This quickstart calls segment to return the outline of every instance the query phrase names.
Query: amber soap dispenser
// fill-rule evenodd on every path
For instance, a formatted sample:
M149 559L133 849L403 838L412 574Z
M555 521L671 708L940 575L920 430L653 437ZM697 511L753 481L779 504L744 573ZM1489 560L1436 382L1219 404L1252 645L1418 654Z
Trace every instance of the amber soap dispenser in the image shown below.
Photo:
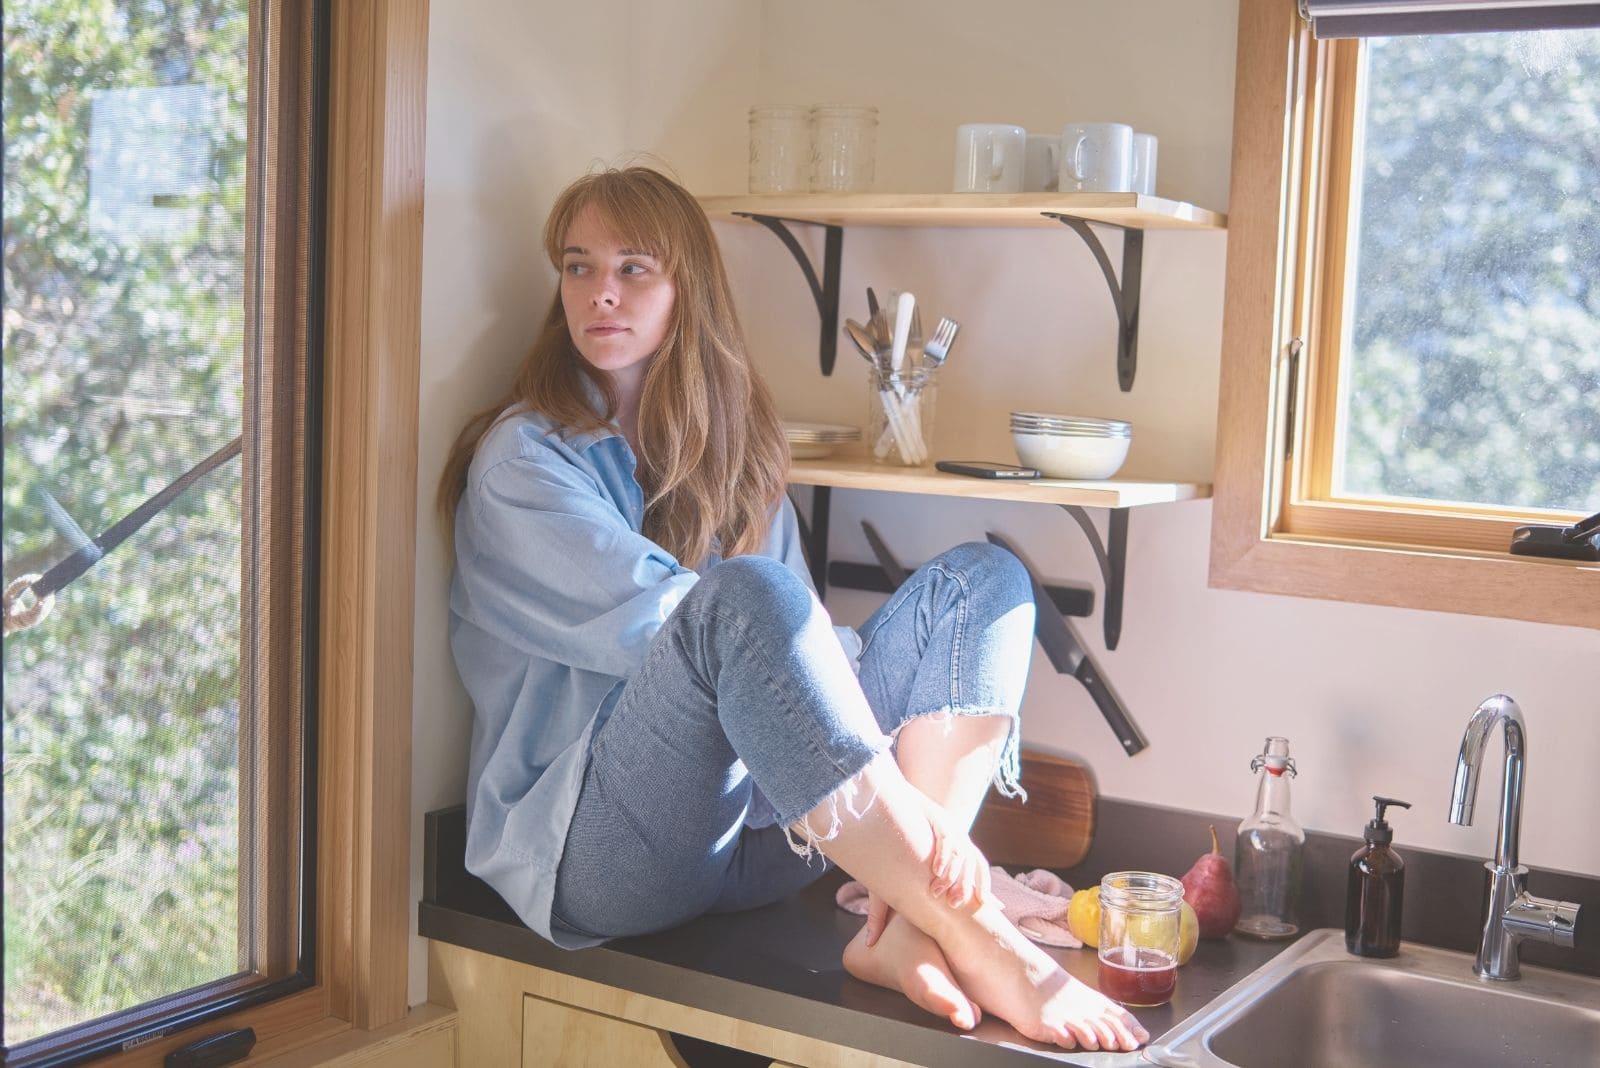
M1404 862L1391 846L1393 831L1385 819L1387 807L1410 808L1410 803L1390 798L1375 796L1376 817L1365 826L1365 845L1353 854L1348 871L1345 923L1345 944L1350 953L1367 957L1395 957L1399 949L1404 882Z

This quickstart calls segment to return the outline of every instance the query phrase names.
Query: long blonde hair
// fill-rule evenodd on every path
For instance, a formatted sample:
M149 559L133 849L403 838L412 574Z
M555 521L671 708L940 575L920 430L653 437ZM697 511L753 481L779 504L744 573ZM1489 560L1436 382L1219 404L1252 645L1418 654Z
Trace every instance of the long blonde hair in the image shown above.
M787 477L789 451L769 390L751 367L719 249L703 209L680 185L653 169L636 166L587 174L558 195L544 227L544 245L551 263L560 271L565 236L577 215L592 206L626 246L655 254L676 290L666 339L650 363L643 385L638 428L640 451L637 474L647 499L642 532L689 567L701 561L715 545L724 558L752 552L761 546ZM504 397L469 420L450 449L435 503L448 531L475 451L483 435L514 406L524 405L549 417L568 434L610 427L617 416L617 398L608 378L585 362L571 340L558 290L534 344ZM605 410L594 410L588 383L598 387Z

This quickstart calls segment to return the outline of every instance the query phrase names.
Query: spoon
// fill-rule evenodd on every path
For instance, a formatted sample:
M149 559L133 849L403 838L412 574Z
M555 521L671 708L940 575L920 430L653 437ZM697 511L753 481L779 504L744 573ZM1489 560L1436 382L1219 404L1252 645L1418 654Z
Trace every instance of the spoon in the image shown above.
M862 324L853 319L847 319L845 323L845 331L863 357L876 369L880 368L880 359L876 345L872 337Z

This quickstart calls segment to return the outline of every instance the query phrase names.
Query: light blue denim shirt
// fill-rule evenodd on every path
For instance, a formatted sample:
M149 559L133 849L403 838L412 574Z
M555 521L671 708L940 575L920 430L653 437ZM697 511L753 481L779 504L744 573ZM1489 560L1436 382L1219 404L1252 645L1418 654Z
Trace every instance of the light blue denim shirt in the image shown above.
M645 502L630 446L616 432L589 432L562 438L548 417L520 410L500 420L479 442L455 516L456 567L450 591L450 639L457 668L475 706L467 790L467 869L491 884L533 930L569 949L594 943L552 928L549 917L556 872L583 778L591 739L617 702L627 677L641 664L654 634L700 576L641 533ZM793 507L785 497L760 553L784 562L810 585ZM848 628L835 628L853 664L860 653L860 638ZM758 791L747 824L771 823L773 815ZM721 561L715 553L700 565L703 571Z

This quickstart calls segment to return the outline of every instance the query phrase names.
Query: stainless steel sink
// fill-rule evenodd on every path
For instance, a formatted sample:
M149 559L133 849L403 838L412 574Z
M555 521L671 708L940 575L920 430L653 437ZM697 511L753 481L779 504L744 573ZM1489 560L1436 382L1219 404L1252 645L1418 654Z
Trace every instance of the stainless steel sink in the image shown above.
M1471 955L1418 946L1403 946L1398 957L1383 960L1354 957L1345 951L1342 930L1318 930L1309 934L1145 1049L1145 1059L1168 1068L1421 1068L1428 1066L1566 1068L1600 1065L1600 979L1526 966L1519 981L1485 981L1473 975Z

